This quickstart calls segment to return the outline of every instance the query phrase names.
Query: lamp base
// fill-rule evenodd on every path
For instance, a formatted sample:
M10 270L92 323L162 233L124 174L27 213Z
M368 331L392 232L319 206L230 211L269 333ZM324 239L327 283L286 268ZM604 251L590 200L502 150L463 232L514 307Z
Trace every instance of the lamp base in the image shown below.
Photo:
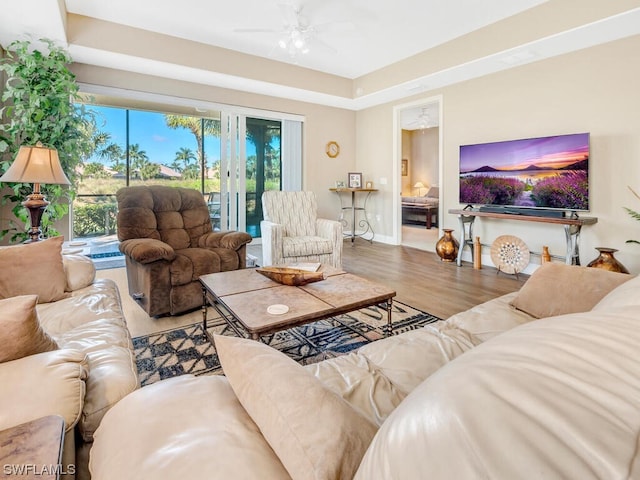
M27 196L27 199L21 204L28 209L30 215L31 225L30 229L28 232L30 239L25 241L24 243L30 243L40 241L42 238L42 232L40 226L42 215L49 203L41 193L35 192Z

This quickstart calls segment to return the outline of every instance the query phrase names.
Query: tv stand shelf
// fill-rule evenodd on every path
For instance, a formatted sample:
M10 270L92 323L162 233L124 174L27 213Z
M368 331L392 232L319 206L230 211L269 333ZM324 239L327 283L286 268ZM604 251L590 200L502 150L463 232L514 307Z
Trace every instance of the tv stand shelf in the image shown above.
M499 213L483 211L476 209L464 208L466 209L450 209L448 213L458 215L461 231L460 247L458 252L457 265L461 267L462 259L462 254L465 246L469 246L473 259L473 225L476 217L483 217L507 220L525 221L563 225L567 244L565 263L572 265L580 265L579 252L579 237L582 225L592 225L597 223L597 217L579 217L575 215L564 217L559 217L537 216L528 214L506 213Z

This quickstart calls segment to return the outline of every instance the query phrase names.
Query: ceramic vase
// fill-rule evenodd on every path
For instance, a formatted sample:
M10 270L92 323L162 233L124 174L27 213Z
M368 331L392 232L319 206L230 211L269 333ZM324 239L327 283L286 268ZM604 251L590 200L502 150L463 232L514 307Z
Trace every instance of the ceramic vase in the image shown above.
M543 263L547 263L551 262L551 256L547 246L543 246L542 248L541 261Z
M442 261L448 262L452 262L456 260L459 248L459 243L452 234L453 230L451 229L444 229L444 235L440 238L436 244L436 252Z
M596 247L599 253L599 256L589 263L587 266L588 267L600 268L614 272L625 273L629 274L629 271L614 257L614 253L618 251L617 249L602 247Z

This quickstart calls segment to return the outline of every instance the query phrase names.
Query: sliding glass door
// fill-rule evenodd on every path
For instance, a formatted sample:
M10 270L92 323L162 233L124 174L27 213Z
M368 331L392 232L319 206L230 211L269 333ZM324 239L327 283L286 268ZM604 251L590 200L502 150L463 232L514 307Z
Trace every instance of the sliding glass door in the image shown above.
M77 198L73 207L74 216L73 229L74 237L87 237L114 233L116 208L115 193L121 186L153 184L199 189L208 203L214 229L247 231L254 237L259 237L262 217L261 196L264 191L282 189L282 156L281 145L282 121L248 116L243 113L207 111L207 116L197 116L92 105L97 119L94 131L90 133L94 139L95 149L85 159Z

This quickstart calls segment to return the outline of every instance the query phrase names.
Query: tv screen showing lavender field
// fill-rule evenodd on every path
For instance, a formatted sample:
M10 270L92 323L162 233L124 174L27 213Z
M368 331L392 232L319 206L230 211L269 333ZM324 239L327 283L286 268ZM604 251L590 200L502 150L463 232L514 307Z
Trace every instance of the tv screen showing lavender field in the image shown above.
M589 160L589 132L538 138L460 146L460 202L465 204L480 205L497 205L575 210L589 210L588 174Z

